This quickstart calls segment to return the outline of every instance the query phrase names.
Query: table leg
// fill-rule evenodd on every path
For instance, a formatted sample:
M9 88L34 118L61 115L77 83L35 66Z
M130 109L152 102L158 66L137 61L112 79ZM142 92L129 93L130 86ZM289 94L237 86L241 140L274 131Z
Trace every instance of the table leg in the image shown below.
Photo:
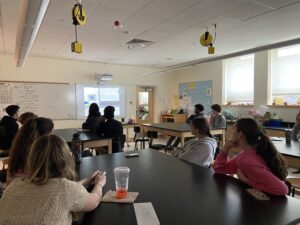
M184 136L185 135L181 134L181 147L185 146L184 145Z

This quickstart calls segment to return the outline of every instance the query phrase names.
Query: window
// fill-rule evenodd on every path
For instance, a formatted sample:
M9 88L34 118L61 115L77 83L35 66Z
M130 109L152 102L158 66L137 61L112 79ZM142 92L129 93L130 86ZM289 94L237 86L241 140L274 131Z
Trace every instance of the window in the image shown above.
M109 105L114 106L115 110L115 117L125 117L125 86L109 85L76 85L76 91L77 113L77 119L85 119L88 115L89 107L91 103L98 103L101 113L103 116L105 107Z
M247 55L233 58L225 60L224 74L225 88L225 104L236 105L244 104L246 105L253 104L254 96L254 54L250 54L252 55Z
M288 47L277 49L271 51L271 84L272 100L273 104L278 105L299 105L300 103L300 62L300 45L295 45Z

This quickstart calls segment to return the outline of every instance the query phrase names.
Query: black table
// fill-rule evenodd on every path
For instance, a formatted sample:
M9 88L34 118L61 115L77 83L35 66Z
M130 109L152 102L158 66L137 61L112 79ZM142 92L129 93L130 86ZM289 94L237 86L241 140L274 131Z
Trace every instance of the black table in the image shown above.
M79 132L80 132L80 137L79 137L82 143L83 148L92 148L97 147L108 146L108 154L112 154L112 142L111 138L104 138L99 135L90 132L82 131L81 131L77 129L69 128L67 129L58 129L54 130L54 134L55 134L63 138L67 143L71 143L73 136L74 133Z
M286 159L289 166L295 168L300 168L300 143L296 141L291 140L291 144L287 144L285 140L285 138L278 138L278 140L276 141L272 141L273 143L280 153L283 154ZM270 139L272 140L272 138Z
M142 150L137 152L141 155L135 158L125 158L123 153L84 158L79 169L79 174L81 178L89 176L96 169L107 171L107 183L104 188L104 192L110 189L114 190L115 188L113 169L119 166L127 166L131 169L129 183L129 191L136 191L140 193L136 202L152 202L161 225L197 225L201 224L208 225L212 224L221 225L281 225L290 223L295 224L293 221L300 220L300 200L285 196L281 197L271 197L271 201L259 201L250 196L246 191L247 186L234 178L224 175L216 175L212 170L200 167L180 160L171 156L151 150ZM94 211L84 214L80 223L82 225L94 225L98 224L113 225L137 225L133 205L129 204L101 203Z
M162 134L173 136L177 137L181 139L181 144L183 147L185 137L194 137L194 136L191 132L191 128L189 124L185 123L158 123L154 124L142 124L142 130L144 135L148 130L152 131L156 131ZM224 145L225 141L225 128L221 128L223 129L211 129L212 136L213 135L222 135L221 141L222 146Z

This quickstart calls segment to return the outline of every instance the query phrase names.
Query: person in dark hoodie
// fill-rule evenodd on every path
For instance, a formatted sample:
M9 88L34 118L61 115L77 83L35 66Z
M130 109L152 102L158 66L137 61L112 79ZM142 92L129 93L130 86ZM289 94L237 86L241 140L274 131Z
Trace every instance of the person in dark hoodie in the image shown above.
M114 115L115 109L113 106L107 106L104 110L104 119L99 125L98 129L98 133L102 136L109 138L112 138L112 152L114 153L122 151L123 146L122 145L124 144L122 139L123 133L123 129L122 124L118 121L114 119Z
M102 120L104 118L101 115L100 110L99 112L99 107L96 103L92 103L89 108L89 113L86 121L82 124L82 128L85 129L89 129L92 133L96 133L97 132L97 128Z
M0 154L3 155L8 155L8 151L10 148L13 140L19 128L19 125L17 124L18 114L20 107L16 105L9 105L6 109L6 113L9 115L3 117L0 122L0 149L2 150Z
M193 114L186 120L186 124L187 123L191 125L193 119L198 118L203 118L204 116L204 106L201 104L197 104L193 107L195 107L194 110L194 114Z

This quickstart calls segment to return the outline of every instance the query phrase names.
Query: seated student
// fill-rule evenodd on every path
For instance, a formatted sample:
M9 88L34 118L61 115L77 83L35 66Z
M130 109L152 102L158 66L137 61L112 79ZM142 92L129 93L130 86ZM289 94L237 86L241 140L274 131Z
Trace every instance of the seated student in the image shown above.
M186 123L191 124L192 120L196 118L200 118L204 117L204 106L201 104L197 104L193 107L195 107L194 109L194 113L196 114L192 114L186 121Z
M299 133L300 129L300 110L296 116L295 124L294 124L291 135L293 140L298 141L298 140L300 137L300 131Z
M227 174L237 174L238 178L243 182L254 188L272 195L286 195L288 192L288 188L285 184L284 181L288 173L284 158L278 152L268 137L260 132L258 125L255 120L248 118L241 118L234 124L231 140L227 141L225 145L218 155L213 165L213 168L216 173ZM228 154L232 147L240 147L243 151L233 158L229 161Z
M175 149L173 155L179 158L192 163L205 167L209 167L211 163L214 158L214 154L216 150L217 146L216 141L212 137L209 126L208 121L204 118L196 118L192 121L191 128L192 134L196 136L196 137L186 143L183 148L179 148Z
M97 132L97 128L102 120L103 119L99 110L99 106L95 103L92 103L89 108L89 113L86 121L82 124L82 128L85 129L89 129L91 132L95 133Z
M20 107L16 105L11 105L6 108L6 113L9 115L3 117L0 122L0 150L4 150L1 154L7 154L8 156L8 151L11 147L12 142L19 128L19 125L17 124L18 112Z
M212 112L210 118L210 125L212 129L225 128L226 126L226 121L225 117L221 114L220 115L221 110L221 106L218 104L214 104L211 106Z
M190 115L190 117L186 120L186 124L187 123L191 125L193 119L197 118L201 118L204 117L204 112L203 114L204 108L205 107L201 104L197 104L193 107L195 107L194 112L195 114ZM167 149L173 149L173 148L178 146L181 141L181 139L180 138L176 138L176 141L174 136L171 136L168 141L167 144ZM173 144L174 139L175 141Z
M71 225L72 221L72 212L91 211L97 207L102 197L102 189L106 182L105 172L97 171L87 178L79 182L75 182L76 175L75 171L74 160L68 146L63 139L55 135L44 135L37 139L30 150L27 165L28 178L15 178L7 187L0 201L0 224L11 225L21 224L42 225L56 225L60 224L65 225ZM90 194L82 185L89 185L95 184Z
M30 119L38 118L36 117L38 116L31 112L26 112L24 113L23 113L19 116L18 120L21 124L23 126L27 120L28 121Z
M300 110L296 116L296 120L291 133L291 136L293 140L298 141L300 137ZM297 170L292 173L296 174L300 173L300 169Z
M26 176L26 171L25 171L27 159L28 157L29 151L34 141L39 137L46 134L50 134L53 130L54 126L53 122L51 119L40 117L38 117L33 119L29 119L20 129L15 138L10 151L10 156L8 166L8 183L15 177L22 177Z
M118 121L114 119L114 115L115 109L113 106L107 106L104 110L104 119L99 125L98 129L98 133L103 136L108 138L112 138L112 151L113 153L122 151L123 146L121 146L125 143L122 143L123 129L122 124Z

